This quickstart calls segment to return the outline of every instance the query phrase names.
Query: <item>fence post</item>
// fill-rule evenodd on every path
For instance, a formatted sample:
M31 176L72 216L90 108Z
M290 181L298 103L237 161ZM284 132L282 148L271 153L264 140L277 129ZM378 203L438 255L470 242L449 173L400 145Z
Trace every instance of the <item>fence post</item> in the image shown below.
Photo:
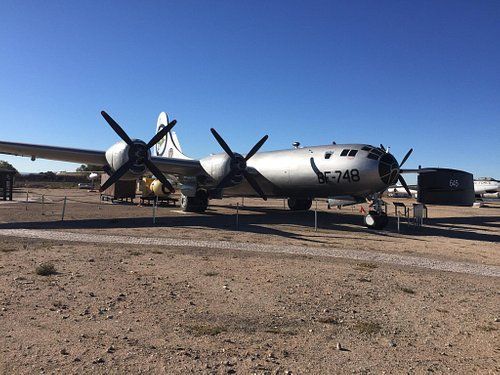
M315 231L316 232L318 227L318 223L317 208L317 201L315 201L314 219L314 223Z
M397 212L397 228L399 234L400 232L400 215L398 210Z
M67 198L65 195L63 203L62 214L61 221L65 220L64 219L66 207Z
M28 210L28 204L29 196L29 192L27 189L26 194L26 204L25 209Z
M40 214L44 215L44 196L43 194L41 199L42 207L42 213Z
M239 203L237 203L236 206L236 230L239 230Z
M157 201L157 197L156 195L153 201L153 224L156 224L156 211Z

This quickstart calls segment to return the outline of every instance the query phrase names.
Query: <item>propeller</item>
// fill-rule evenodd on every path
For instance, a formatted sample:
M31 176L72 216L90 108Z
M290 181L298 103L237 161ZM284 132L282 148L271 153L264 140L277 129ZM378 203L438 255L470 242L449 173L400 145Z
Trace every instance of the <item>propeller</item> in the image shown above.
M238 153L234 153L228 145L215 129L211 127L211 131L214 137L222 148L230 158L230 171L219 183L215 189L221 189L229 186L232 181L242 182L243 176L262 199L267 200L267 197L252 175L247 171L247 162L262 146L268 140L268 135L266 135L259 140L252 148L245 157Z
M399 172L398 176L398 180L404 188L405 190L411 198L412 195L408 186L401 173ZM411 148L404 157L399 165L399 169L402 167L405 162L406 162L413 151L413 149Z
M101 193L115 183L132 168L147 167L156 178L162 182L164 186L172 192L176 191L171 184L161 171L151 160L149 149L161 140L174 127L177 122L176 120L169 122L162 130L155 134L151 140L147 144L140 140L132 140L114 119L109 116L105 111L101 111L101 114L111 127L125 143L129 146L128 153L128 161L121 166L115 171L108 170L109 178L100 188Z

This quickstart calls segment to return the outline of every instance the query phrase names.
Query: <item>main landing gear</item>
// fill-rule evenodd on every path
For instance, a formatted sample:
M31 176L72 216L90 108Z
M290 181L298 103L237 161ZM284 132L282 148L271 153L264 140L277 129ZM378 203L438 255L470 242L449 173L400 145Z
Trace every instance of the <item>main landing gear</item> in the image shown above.
M384 203L381 198L377 195L373 200L370 205L371 209L368 214L364 218L364 224L367 228L374 229L382 229L386 227L388 223L388 219L387 215L383 210Z
M305 210L309 210L312 204L312 199L303 199L289 198L288 201L288 205L290 209L290 210L294 211Z
M181 200L180 204L183 211L188 212L198 212L200 213L205 212L208 206L208 194L205 190L197 190L195 197L188 197L181 193Z

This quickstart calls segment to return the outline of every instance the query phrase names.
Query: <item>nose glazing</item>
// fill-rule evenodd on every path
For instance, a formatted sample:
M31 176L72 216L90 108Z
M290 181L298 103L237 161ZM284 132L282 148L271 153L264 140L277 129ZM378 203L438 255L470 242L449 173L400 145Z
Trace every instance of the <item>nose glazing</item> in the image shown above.
M387 185L392 185L396 183L398 179L399 173L399 165L395 158L389 153L385 153L379 161L379 165L378 169L381 180Z

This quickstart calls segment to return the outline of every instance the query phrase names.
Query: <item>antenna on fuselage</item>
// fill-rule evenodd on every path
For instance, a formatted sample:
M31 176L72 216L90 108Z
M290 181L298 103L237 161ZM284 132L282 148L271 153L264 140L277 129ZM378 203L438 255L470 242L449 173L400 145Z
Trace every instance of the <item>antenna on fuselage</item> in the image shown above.
M292 146L296 149L300 148L300 142L296 141L292 143Z

